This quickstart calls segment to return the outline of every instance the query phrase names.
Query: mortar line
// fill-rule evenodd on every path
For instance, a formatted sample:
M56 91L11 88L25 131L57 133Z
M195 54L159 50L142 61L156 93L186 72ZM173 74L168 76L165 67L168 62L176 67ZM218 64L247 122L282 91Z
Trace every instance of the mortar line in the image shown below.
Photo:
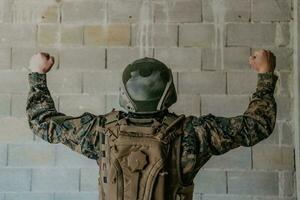
M133 27L132 29L132 23L129 23L129 32L130 36L129 39L130 37L129 42L129 47L132 47L132 31Z
M10 49L10 64L9 68L12 69L13 69L12 62L13 64L13 57L12 59L13 55L12 46Z
M13 104L12 97L13 96L11 93L9 96L9 115L12 116L12 102Z
M82 168L79 168L79 184L78 187L80 193L81 191L81 172Z
M57 166L57 162L58 158L57 160L58 150L58 145L55 145L54 152L55 150L54 155L54 166Z
M84 72L81 72L81 77L80 75L81 79L81 94L85 93L84 92L84 80L83 82L84 76Z
M180 94L179 87L179 72L176 72L177 83L176 84L177 89L177 93Z
M33 169L30 169L30 183L29 187L30 185L29 191L33 192L32 191L32 190L33 176Z
M228 92L228 72L225 72L225 94L228 95L229 95Z
M229 190L228 187L228 182L229 184L228 177L228 171L225 171L226 185L226 193L227 195Z
M179 29L180 24L178 24L177 27L177 47L179 47L179 40L180 38L179 37L179 32L180 34Z
M82 45L85 46L86 45L85 42L85 28L86 28L84 24L82 27Z
M155 58L155 49L156 48L152 47L152 57Z
M108 69L108 50L109 49L105 48L105 64L104 68L107 69Z
M7 148L6 151L6 161L5 166L8 166L9 150L9 144L5 144L7 145L6 148Z
M251 157L250 155L251 161L250 165L251 163L251 169L252 171L254 167L253 158L253 147L250 148Z
M253 16L253 0L250 0L250 11L249 22L253 22L253 18L252 20L253 17L252 14Z

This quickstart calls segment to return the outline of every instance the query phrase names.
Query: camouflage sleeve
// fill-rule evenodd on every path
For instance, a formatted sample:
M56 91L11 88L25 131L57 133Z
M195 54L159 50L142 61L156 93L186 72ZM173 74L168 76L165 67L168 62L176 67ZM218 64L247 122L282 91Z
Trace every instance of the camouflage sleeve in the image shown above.
M250 103L243 115L228 118L215 116L211 114L206 115L198 118L194 117L190 118L191 125L190 127L192 131L195 131L197 139L199 143L199 152L206 152L211 155L217 155L222 154L234 148L241 146L253 146L270 135L273 131L276 120L277 106L275 101L274 94L275 87L278 77L273 73L259 73L258 78L257 87L255 93L252 94Z
M28 94L26 110L29 126L35 135L50 143L62 143L74 150L92 159L98 159L98 154L100 151L99 140L100 134L97 129L99 124L101 124L101 120L103 120L100 116L96 116L90 113L86 112L79 116L75 117L66 115L57 111L47 86L46 78L46 74L40 74L32 71L28 76L30 89Z

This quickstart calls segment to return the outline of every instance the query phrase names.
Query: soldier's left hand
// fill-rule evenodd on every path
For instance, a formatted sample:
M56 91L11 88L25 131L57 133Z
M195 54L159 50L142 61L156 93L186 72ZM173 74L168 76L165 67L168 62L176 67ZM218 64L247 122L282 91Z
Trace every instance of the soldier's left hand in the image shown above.
M274 72L276 65L276 56L270 51L265 49L261 49L254 52L253 55L249 57L249 63L252 69L258 72L259 73Z

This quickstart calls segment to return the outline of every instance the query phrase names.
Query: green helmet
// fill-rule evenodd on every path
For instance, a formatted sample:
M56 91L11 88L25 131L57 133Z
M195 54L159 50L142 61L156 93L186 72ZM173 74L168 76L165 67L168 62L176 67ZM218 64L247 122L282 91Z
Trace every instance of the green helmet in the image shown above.
M172 71L163 63L155 59L146 57L145 58L139 59L128 65L123 72L120 90L119 102L121 107L125 108L127 111L137 113L143 114L154 113L164 110L168 108L177 101L177 96L175 88L173 81Z

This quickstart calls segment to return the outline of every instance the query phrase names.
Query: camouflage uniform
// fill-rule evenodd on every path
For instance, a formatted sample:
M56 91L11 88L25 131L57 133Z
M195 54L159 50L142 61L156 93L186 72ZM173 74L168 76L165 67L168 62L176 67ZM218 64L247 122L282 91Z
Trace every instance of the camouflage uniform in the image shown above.
M211 156L223 154L232 149L242 146L252 146L269 136L273 131L276 119L276 103L273 95L278 77L273 73L258 74L258 79L256 91L252 95L250 103L243 115L232 117L221 117L210 114L198 117L194 116L188 116L182 122L183 132L181 140L181 168L183 180L187 182L191 182L201 167L209 160ZM68 116L57 111L46 84L46 74L41 74L34 72L28 75L30 87L26 108L27 112L29 125L33 132L44 140L50 143L61 143L66 145L75 151L96 160L99 165L101 158L106 155L102 147L106 136L102 130L105 125L107 115L96 115L86 112L79 116ZM129 114L122 112L123 118ZM170 113L163 113L163 115L175 115ZM158 118L164 117L162 116L155 116Z

